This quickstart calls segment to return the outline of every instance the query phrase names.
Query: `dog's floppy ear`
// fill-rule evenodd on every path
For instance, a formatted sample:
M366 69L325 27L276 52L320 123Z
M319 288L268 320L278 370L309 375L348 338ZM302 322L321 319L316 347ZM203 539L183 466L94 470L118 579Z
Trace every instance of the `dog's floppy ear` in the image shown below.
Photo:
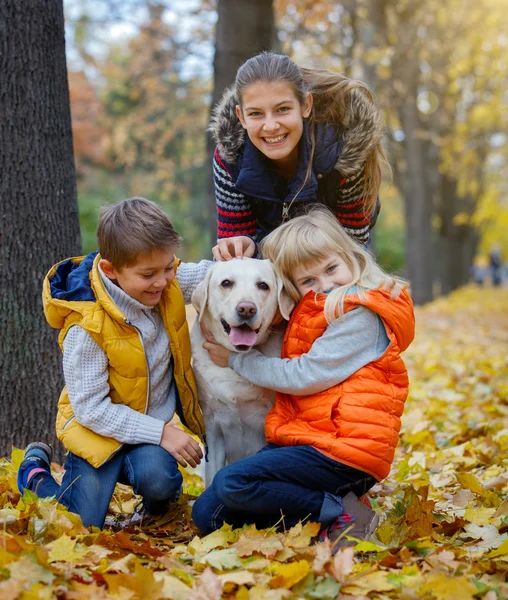
M295 306L295 302L291 298L287 292L284 287L281 279L277 275L277 284L278 304L278 308L281 315L285 320L289 320L292 312Z
M205 277L195 289L192 294L191 301L198 314L198 321L201 322L207 303L208 299L208 293L209 283L211 275L211 267L207 273Z

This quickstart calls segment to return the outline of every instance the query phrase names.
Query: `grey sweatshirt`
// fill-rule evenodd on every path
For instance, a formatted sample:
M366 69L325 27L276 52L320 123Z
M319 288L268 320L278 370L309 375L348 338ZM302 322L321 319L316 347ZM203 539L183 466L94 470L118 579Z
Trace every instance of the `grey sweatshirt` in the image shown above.
M99 268L101 279L107 292L118 307L140 331L150 371L151 399L148 414L142 414L122 404L114 404L109 396L109 376L107 355L85 330L77 326L70 328L63 342L63 371L71 405L79 423L99 434L113 438L123 443L136 444L147 443L159 445L164 425L172 419L176 404L176 392L173 374L173 363L167 334L158 307L148 307L133 299L104 275ZM186 304L190 302L192 293L213 263L208 260L198 263L181 263L177 271L177 279L181 287Z
M368 308L361 306L347 312L344 316L333 321L313 344L309 352L293 359L269 358L254 350L244 353L231 353L228 364L236 373L254 384L270 389L294 395L304 395L321 392L345 380L361 368L380 357L388 347L389 341L383 324L379 316Z

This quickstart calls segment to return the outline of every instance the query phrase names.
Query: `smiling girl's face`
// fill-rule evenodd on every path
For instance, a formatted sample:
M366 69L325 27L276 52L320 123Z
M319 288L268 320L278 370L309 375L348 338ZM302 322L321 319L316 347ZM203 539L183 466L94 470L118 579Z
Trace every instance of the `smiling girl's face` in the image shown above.
M241 123L253 144L268 158L274 161L280 170L286 172L295 172L298 158L298 145L303 132L303 118L308 117L312 107L312 95L307 92L304 104L300 104L290 84L284 81L274 82L258 81L245 88L242 95L242 106L236 105L236 113Z
M352 282L353 276L350 269L341 257L335 253L331 253L319 261L314 263L310 266L299 265L295 270L292 279L295 286L302 297L309 291L327 293L337 288L348 284Z

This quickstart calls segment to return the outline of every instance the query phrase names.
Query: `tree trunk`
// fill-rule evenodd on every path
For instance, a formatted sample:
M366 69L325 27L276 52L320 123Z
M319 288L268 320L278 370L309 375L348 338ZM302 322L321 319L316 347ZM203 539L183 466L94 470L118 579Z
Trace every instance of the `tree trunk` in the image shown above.
M259 52L278 48L272 0L218 0L218 19L216 29L216 45L214 61L214 88L211 107L213 108L220 98L225 88L233 84L237 70L242 63ZM211 238L214 244L217 236L217 225L215 199L212 172L212 158L215 145L208 133L207 140L207 154L208 166L207 185L208 207Z
M406 57L394 69L396 76L406 93L399 99L398 111L400 123L405 135L404 145L406 169L404 191L404 200L406 227L406 270L410 281L413 300L416 304L423 304L433 299L433 273L432 226L433 204L427 178L427 142L422 135L424 128L419 116L416 100L418 85L418 63L415 56Z
M440 290L442 295L446 295L461 286L463 282L461 276L459 265L461 253L461 244L459 232L459 228L454 222L454 218L458 211L457 181L443 174L441 177L441 183L439 209L440 223L439 251L440 279Z
M458 181L446 175L441 175L441 184L439 210L440 222L439 243L440 253L439 260L440 270L441 294L445 295L466 284L470 277L470 270L479 240L479 235L476 229L468 223L457 223L454 218L460 214L470 216L475 212L476 202L471 197L458 197Z
M0 296L0 456L10 452L12 445L23 447L30 441L41 440L54 444L55 415L57 400L62 387L61 354L57 344L57 335L45 321L41 300L42 283L45 273L54 262L79 253L81 246L75 180L68 85L65 52L63 7L61 0L3 0L0 4L0 187L2 214L0 221L0 278L2 289Z

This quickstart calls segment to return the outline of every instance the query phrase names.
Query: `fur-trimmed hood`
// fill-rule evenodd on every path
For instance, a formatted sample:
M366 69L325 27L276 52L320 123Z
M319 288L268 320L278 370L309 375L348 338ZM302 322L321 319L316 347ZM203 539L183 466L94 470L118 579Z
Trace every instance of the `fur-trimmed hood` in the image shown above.
M343 176L351 176L359 171L369 155L383 138L384 132L380 112L361 89L355 88L349 92L348 109L345 120L341 123L333 123L340 132L341 140L341 151L334 166ZM229 87L224 93L221 99L213 109L209 127L212 136L219 148L219 152L222 159L230 163L236 163L239 152L244 143L245 132L236 114L235 107L238 103L235 92L233 87Z

